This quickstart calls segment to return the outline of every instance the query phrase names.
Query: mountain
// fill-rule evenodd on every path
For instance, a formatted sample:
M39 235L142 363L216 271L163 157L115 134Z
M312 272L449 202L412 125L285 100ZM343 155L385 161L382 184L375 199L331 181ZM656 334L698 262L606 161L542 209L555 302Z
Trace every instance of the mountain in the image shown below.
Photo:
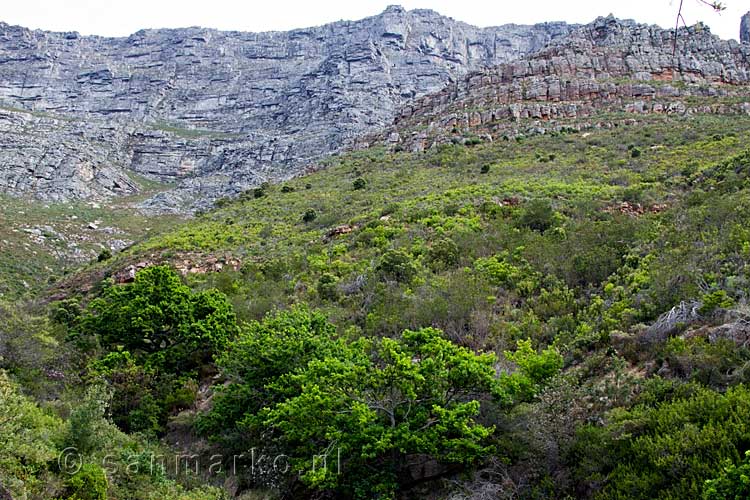
M199 29L144 32L119 40L3 28L3 89L0 224L0 499L135 499L190 500L372 499L459 500L515 499L649 500L750 498L750 68L749 45L719 40L701 25L673 31L603 16L584 26L503 27L481 31L427 12L392 8L373 19L281 34L228 34ZM187 215L146 212L209 205L265 179L273 180Z
M176 192L146 201L143 206L161 210L197 203L204 206L220 196L235 194L268 180L278 180L313 168L322 157L348 146L363 133L372 133L391 123L401 106L409 100L438 90L472 71L506 62L536 51L575 28L562 23L479 29L427 10L406 11L399 7L390 7L380 15L354 22L345 21L290 32L240 33L197 28L141 31L126 38L83 37L75 33L49 33L0 24L0 158L5 166L0 173L0 190L7 193L32 195L47 200L94 199L140 193L143 178L176 186Z
M683 115L696 113L735 114L750 114L750 45L721 40L702 26L680 29L676 40L673 31L616 19L611 16L572 30L569 35L555 40L539 51L499 66L472 73L436 93L419 98L403 108L393 126L375 140L389 141L396 147L419 151L438 143L460 139L467 131L490 139L557 131L571 127L578 129L608 125L591 119L602 112L625 113L633 117L651 113Z

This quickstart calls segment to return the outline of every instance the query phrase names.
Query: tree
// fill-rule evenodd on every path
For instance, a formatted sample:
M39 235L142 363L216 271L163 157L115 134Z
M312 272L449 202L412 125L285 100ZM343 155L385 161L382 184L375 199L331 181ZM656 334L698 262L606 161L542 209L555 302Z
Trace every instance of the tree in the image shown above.
M153 435L162 432L169 414L189 406L193 401L197 392L196 378L203 367L211 363L214 354L222 351L237 331L237 321L231 305L224 294L216 290L194 292L182 282L176 272L165 266L146 268L139 272L131 284L108 286L100 297L91 302L77 323L74 336L82 346L100 344L107 354L89 364L89 378L105 378L113 391L112 419L122 430Z
M81 336L97 338L106 350L115 350L120 346L148 364L162 368L173 373L191 371L210 361L213 353L221 350L237 330L236 319L231 305L223 294L215 289L194 293L181 280L175 271L164 265L144 269L137 274L134 283L107 287L101 297L93 300L83 315L78 329Z
M0 369L0 484L0 495L4 487L19 498L28 498L35 474L45 471L48 465L58 457L59 451L56 445L60 440L64 431L64 424L58 417L47 414L31 400L21 394L19 388L10 379L4 371Z
M265 444L270 440L289 457L291 466L304 484L313 489L334 491L343 496L358 498L391 497L398 486L408 480L409 457L427 456L442 464L473 465L493 449L486 441L494 430L477 422L481 401L498 392L494 354L478 354L452 343L438 330L430 328L403 332L401 338L351 341L337 337L334 328L318 313L298 309L272 316L244 331L218 362L233 384L219 393L218 404L205 418L209 421L221 413L211 426L215 431L230 423L250 435L263 436ZM237 394L244 394L244 401L234 400L236 406L227 405Z
M733 500L750 498L750 451L746 451L744 459L737 467L731 460L726 460L719 474L715 479L707 480L704 487L703 496L703 500Z
M271 314L262 322L254 321L246 325L234 341L229 344L225 350L216 357L216 361L222 372L232 383L217 389L212 410L198 420L197 427L199 431L233 447L246 435L237 429L237 424L245 414L255 414L265 405L272 405L284 396L272 390L269 385L293 372L301 370L313 359L325 356L325 352L333 345L335 329L322 314L301 308Z

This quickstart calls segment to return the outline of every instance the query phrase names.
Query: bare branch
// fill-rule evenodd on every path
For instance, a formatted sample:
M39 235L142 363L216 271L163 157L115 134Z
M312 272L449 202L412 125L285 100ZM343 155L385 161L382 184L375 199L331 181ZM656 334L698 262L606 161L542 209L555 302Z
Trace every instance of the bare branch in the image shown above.
M678 30L682 21L683 26L688 27L682 12L683 12L684 0L680 0L680 2L676 18L675 29L673 40L673 57L676 55ZM695 0L698 2L713 9L715 13L720 13L728 8L723 2L715 0L714 1L704 0Z

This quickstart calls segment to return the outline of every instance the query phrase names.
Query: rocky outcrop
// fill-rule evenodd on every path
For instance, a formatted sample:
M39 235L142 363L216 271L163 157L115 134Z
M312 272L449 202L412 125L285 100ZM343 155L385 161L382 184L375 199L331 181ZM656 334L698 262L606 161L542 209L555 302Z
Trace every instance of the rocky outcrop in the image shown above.
M537 51L574 29L561 23L479 29L426 10L407 11L391 6L379 16L287 32L248 33L226 32L199 28L141 31L126 38L83 37L77 34L35 31L0 23L0 191L34 195L47 199L93 198L137 193L139 177L177 184L177 195L147 201L144 206L159 208L164 200L181 204L196 198L206 200L241 191L267 180L277 180L299 173L320 157L342 149L363 133L372 133L390 124L404 102L435 91L473 71L507 62Z
M741 20L740 31L740 41L744 43L750 43L750 12L749 12L743 16Z
M417 99L403 109L394 126L374 140L389 140L395 146L419 150L462 131L495 136L506 134L524 120L536 121L543 128L554 129L556 123L566 126L574 121L593 116L602 111L616 111L636 114L649 113L750 113L750 46L716 38L704 27L679 29L675 51L673 31L607 17L575 30L568 36L552 42L549 46L533 54L488 70L473 73L439 92Z

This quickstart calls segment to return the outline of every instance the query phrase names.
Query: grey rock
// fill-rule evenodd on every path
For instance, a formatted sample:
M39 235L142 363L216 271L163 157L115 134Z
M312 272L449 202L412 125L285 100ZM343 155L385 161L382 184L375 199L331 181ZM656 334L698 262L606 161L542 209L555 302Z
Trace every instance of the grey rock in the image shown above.
M555 40L539 51L493 68L473 72L438 92L413 100L401 110L393 125L378 135L364 138L364 143L385 142L392 137L402 138L401 142L392 146L419 152L437 143L450 141L455 131L470 130L474 134L488 133L495 137L543 132L534 122L543 122L547 129L554 130L557 123L567 126L604 111L638 114L652 113L675 114L703 113L726 114L747 113L750 108L750 45L720 40L704 27L682 28L677 33L675 50L675 31L615 19L610 16L573 30L569 35ZM707 98L705 106L688 107L684 102L695 97ZM725 105L716 103L715 97L733 97L737 104Z
M358 21L343 21L318 27L282 32L246 33L197 28L140 31L123 39L29 30L0 23L0 191L52 200L96 199L137 194L143 178L176 186L174 194L159 196L141 204L145 209L180 210L186 205L204 206L217 197L235 194L268 180L281 180L299 174L322 157L351 146L363 134L373 133L389 125L405 102L440 89L474 71L508 62L539 50L576 27L558 23L524 26L511 25L480 29L427 10L408 11L392 6L380 15Z
M743 16L741 20L740 31L740 41L743 43L750 43L750 11Z

